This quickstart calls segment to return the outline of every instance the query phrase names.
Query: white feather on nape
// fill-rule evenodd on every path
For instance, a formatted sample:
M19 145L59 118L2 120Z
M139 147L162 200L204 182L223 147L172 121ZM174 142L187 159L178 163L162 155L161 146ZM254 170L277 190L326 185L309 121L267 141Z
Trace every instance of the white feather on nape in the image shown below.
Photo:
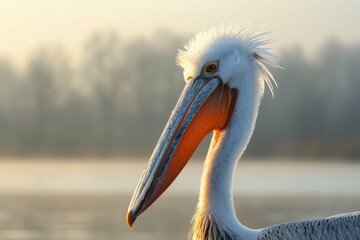
M272 74L265 65L264 62L274 66L274 65L267 61L266 59L265 59L260 58L256 59L258 66L260 70L261 74L260 78L263 80L263 83L266 83L270 91L272 96L274 97L274 86L277 87L278 87L277 83L273 75ZM262 95L264 92L263 90ZM275 66L278 67L280 66Z
M249 26L234 25L230 26L225 26L222 24L217 27L212 28L208 30L196 34L189 42L184 45L184 49L179 49L176 61L178 65L182 67L185 71L189 71L193 72L193 68L197 66L201 66L208 61L217 59L211 59L211 54L215 55L214 52L226 54L237 48L254 57L261 75L260 77L263 81L268 86L273 96L274 87L278 86L273 76L266 66L268 64L275 67L281 67L275 64L275 62L279 57L271 52L267 45L273 42L272 38L267 40L266 36L268 32L263 33L256 31L251 31Z

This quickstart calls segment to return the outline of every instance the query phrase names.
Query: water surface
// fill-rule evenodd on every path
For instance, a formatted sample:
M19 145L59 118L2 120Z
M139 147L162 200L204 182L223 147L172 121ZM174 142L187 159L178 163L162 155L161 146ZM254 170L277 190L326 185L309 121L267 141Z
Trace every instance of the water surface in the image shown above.
M146 162L131 160L124 162L104 161L84 162L75 160L65 162L40 160L27 162L11 161L0 162L0 240L49 240L54 239L83 240L136 239L186 239L190 220L196 204L202 166L202 162L191 162L169 190L155 204L139 217L132 232L125 224L125 215L132 194ZM360 210L360 164L328 162L316 163L309 161L305 163L280 161L249 161L240 161L236 173L236 177L234 186L236 211L239 219L246 225L253 228L258 228L277 223L302 219L313 219L332 215L338 213Z

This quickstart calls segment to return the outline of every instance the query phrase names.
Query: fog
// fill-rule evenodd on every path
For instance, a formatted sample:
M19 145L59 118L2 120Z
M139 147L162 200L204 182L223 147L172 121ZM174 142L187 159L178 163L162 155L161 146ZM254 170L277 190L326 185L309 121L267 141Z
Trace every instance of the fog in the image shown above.
M25 68L19 68L5 57L0 56L0 157L12 156L27 157L55 156L100 157L149 156L184 86L181 69L174 63L177 51L189 37L174 34L164 30L159 31L150 38L139 38L131 40L123 40L118 32L103 32L91 35L84 45L80 62L74 62L68 52L60 46L43 46L35 49L29 58ZM315 54L315 58L311 59L305 58L301 48L280 50L281 59L277 64L281 65L284 69L269 66L279 86L273 97L267 89L263 99L255 132L245 156L258 157L302 157L360 159L360 113L359 109L360 71L360 44L346 45L335 39L330 39ZM206 150L204 146L199 154Z

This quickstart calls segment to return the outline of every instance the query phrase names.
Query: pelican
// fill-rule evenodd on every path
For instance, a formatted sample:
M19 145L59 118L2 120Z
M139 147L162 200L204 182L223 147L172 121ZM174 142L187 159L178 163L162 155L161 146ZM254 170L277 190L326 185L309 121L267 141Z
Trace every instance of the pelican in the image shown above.
M200 240L272 240L276 239L289 240L338 240L343 239L351 240L360 239L360 212L339 215L324 219L286 223L271 226L261 229L250 229L239 222L235 214L232 191L234 172L238 160L245 150L254 130L260 104L266 83L272 92L276 83L272 75L265 65L273 62L273 56L265 46L270 42L265 40L263 34L249 32L240 27L227 27L221 26L198 34L184 46L184 50L178 50L177 63L182 67L185 81L185 87L150 158L131 200L126 218L127 223L131 227L138 216L148 208L171 184L186 164L201 141L208 133L213 132L211 143L204 163L198 204L192 222L189 239Z

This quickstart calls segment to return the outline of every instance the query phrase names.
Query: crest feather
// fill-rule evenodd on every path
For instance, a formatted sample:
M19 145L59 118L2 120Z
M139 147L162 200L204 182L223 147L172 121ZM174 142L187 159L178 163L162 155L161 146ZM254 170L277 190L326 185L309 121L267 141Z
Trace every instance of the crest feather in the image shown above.
M193 67L198 65L204 64L203 59L210 49L218 48L231 45L245 50L254 56L261 74L261 78L268 86L273 96L274 86L277 87L276 81L271 73L264 64L270 64L271 66L278 67L274 62L278 57L269 51L268 45L274 41L266 38L267 32L264 33L251 31L249 26L242 26L238 25L228 26L220 25L220 26L198 33L187 43L184 45L184 49L179 49L176 60L177 64L184 69Z

